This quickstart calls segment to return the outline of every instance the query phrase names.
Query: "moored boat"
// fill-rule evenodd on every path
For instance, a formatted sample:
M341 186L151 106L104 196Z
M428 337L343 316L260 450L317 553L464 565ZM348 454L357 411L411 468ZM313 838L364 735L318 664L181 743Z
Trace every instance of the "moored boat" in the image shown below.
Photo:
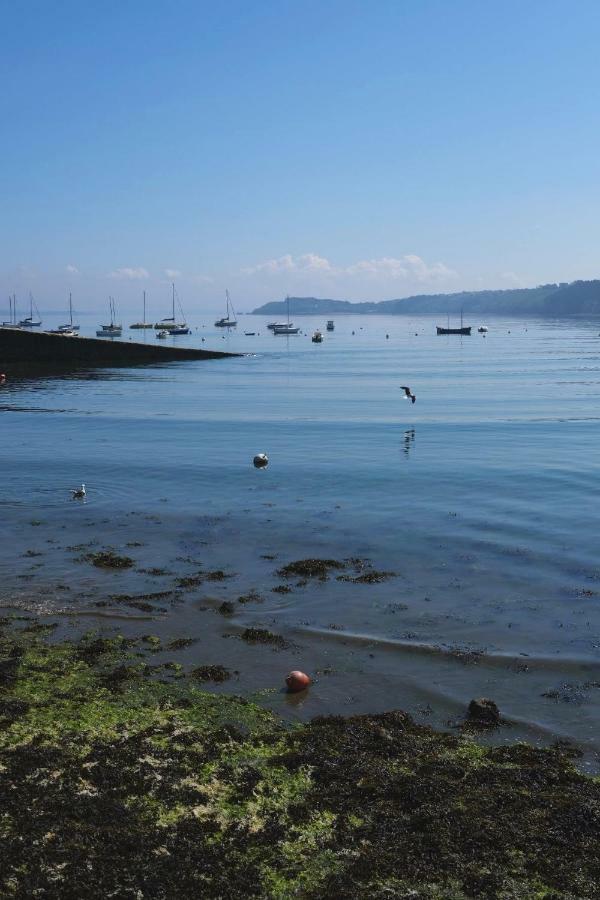
M110 324L100 326L96 333L97 337L120 337L122 334L122 325L116 324L115 320L116 316L115 300L111 297L109 299L109 303L111 318Z
M440 326L436 326L436 331L438 335L470 335L471 333L472 326L463 326L463 311L461 308L461 325L457 328L450 328L449 323L449 315L448 318L448 327L445 328Z
M146 322L146 293L147 292L143 291L143 317L141 322L136 322L131 324L128 328L135 330L148 329L152 329L154 326L152 322Z
M322 333L318 330L313 333L311 340L315 343L319 343L323 342L323 337Z
M228 328L237 326L236 316L235 311L231 302L228 290L226 290L226 315L218 320L213 324L217 327L223 327Z
M329 320L328 319L326 329L327 327L327 331L334 331L334 320Z
M294 335L300 333L300 327L294 326L289 317L289 311L290 299L288 294L287 299L287 323L283 324L277 323L273 323L272 330L274 335Z
M172 284L172 316L164 318L163 320L154 324L154 328L157 330L166 330L171 333L182 334L187 334L191 332L187 325L186 321L177 322L175 316L175 287L173 282ZM181 303L178 301L181 314L183 315L183 311L181 308Z
M39 312L36 305L31 291L29 295L30 301L30 315L22 320L19 321L18 326L26 328L39 327L42 323ZM34 318L34 307L36 312L37 318Z

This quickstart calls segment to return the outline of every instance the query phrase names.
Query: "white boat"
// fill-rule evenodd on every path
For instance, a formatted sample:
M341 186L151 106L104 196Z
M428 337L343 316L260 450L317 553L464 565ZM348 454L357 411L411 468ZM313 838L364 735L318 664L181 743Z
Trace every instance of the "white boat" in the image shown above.
M4 327L16 329L20 328L20 326L17 322L16 311L16 294L14 295L9 295L9 321L2 322L2 326Z
M60 328L51 330L45 333L56 334L61 336L74 337L79 337L79 332L73 329L62 326Z
M319 343L323 342L323 337L322 333L318 330L313 333L311 340L315 343Z
M277 328L281 328L289 326L293 326L293 322L272 322L267 324L267 328L271 330L275 330Z
M73 324L73 314L72 299L72 295L70 292L69 297L69 315L70 319L68 324L59 325L55 333L71 332L73 331L78 332L80 329L80 324Z
M224 327L228 328L237 326L236 316L235 311L231 302L228 290L226 290L226 316L219 319L214 323L216 327Z
M488 332L488 328L489 327L481 325L483 326L479 326L478 329L477 329L479 333L484 333Z
M190 330L185 321L177 322L175 316L175 287L173 282L172 285L172 316L164 318L163 320L154 324L154 328L157 330L166 330L171 333L184 334L189 334ZM179 302L179 307L182 317L184 315Z
M146 293L147 292L143 291L143 318L141 322L132 323L129 327L131 329L150 329L154 328L153 323L146 322Z
M173 332L171 332L167 330L161 330L156 333L156 338L159 339L166 339Z
M327 331L334 331L334 320L329 320L328 319L326 329L327 327Z
M109 302L111 318L110 324L101 326L96 332L97 337L120 337L122 334L122 325L115 323L116 313L114 298L110 297Z
M289 318L289 307L290 299L288 294L287 299L287 323L285 324L274 323L272 330L274 335L292 335L300 333L300 328L293 325Z
M30 315L22 320L18 323L20 327L28 328L41 326L42 322L36 305L35 304L31 291L29 295L30 301ZM36 312L37 318L34 318L34 307Z

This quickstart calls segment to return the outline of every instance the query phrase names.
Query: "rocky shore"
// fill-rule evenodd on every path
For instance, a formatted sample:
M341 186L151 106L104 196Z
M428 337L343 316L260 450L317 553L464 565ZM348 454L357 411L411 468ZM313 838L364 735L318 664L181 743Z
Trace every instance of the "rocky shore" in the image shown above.
M292 727L253 703L235 696L208 694L201 685L224 674L211 665L184 672L176 657L189 640L184 636L169 643L169 660L156 662L156 639L151 635L105 637L93 632L71 640L53 640L53 627L28 616L11 616L1 620L0 703L0 770L1 774L0 895L7 897L235 898L524 898L595 898L600 886L600 781L581 774L574 765L575 751L563 746L537 750L527 745L481 747L468 733L446 734L418 724L401 710L377 715L320 718Z

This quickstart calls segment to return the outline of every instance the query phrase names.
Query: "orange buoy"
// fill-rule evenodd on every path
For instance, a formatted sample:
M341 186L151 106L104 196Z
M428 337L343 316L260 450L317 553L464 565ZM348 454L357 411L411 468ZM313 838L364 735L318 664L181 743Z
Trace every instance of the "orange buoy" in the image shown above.
M293 692L298 692L307 688L311 682L311 678L304 672L298 670L294 670L287 675L286 680L288 691Z

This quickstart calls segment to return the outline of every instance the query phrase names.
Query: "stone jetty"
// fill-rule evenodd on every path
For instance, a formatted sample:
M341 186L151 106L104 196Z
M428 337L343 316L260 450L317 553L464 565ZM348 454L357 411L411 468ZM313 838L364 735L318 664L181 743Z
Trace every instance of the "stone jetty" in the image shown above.
M162 345L156 342L152 331L152 342L146 343L98 338L74 337L10 328L0 328L0 370L4 371L12 366L22 369L28 367L72 367L127 366L175 361L214 359L238 356L242 354Z

